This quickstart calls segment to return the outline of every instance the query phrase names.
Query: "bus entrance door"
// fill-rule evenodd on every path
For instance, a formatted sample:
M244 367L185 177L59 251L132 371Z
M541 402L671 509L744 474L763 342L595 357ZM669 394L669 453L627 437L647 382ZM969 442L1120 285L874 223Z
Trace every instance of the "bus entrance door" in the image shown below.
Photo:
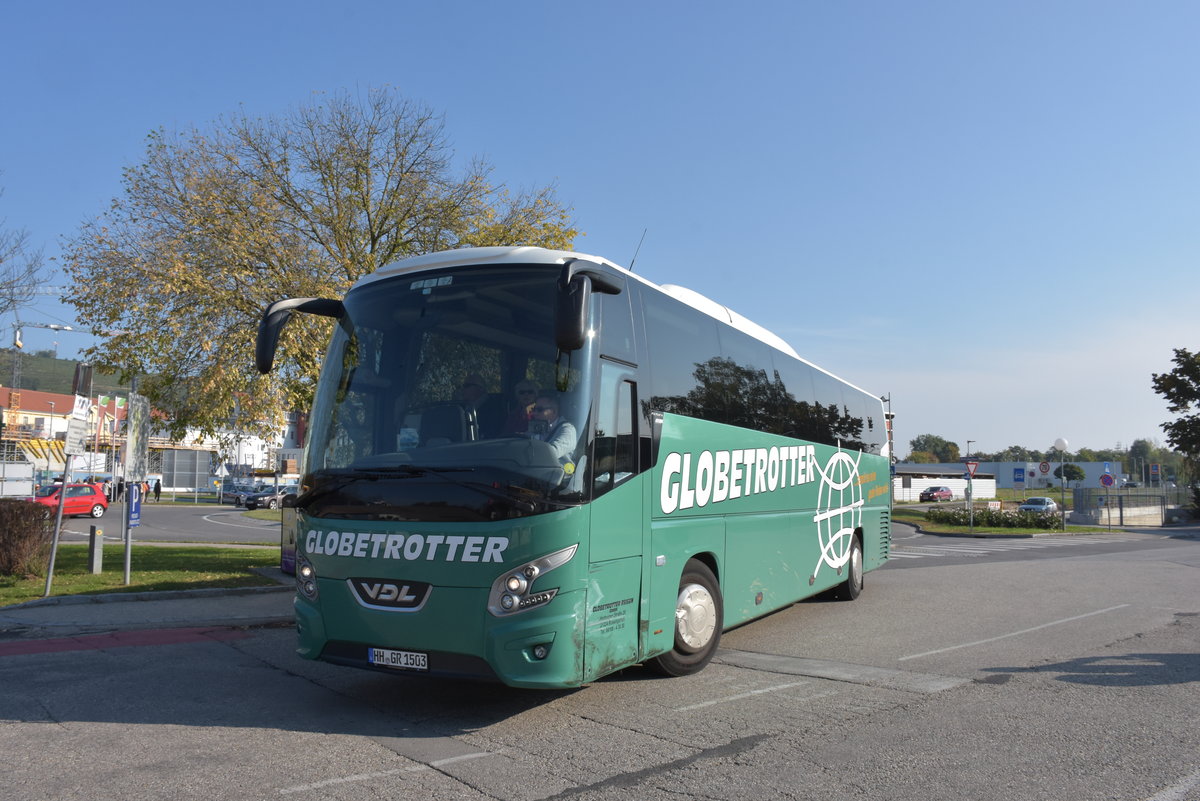
M584 669L588 681L611 672L619 667L636 662L638 655L638 626L642 568L641 545L641 505L614 499L600 500L592 509L593 519L592 545L606 533L637 532L637 553L590 562L587 597ZM596 525L597 519L606 519L603 525Z
M584 667L588 681L638 660L639 601L641 594L645 484L642 476L637 475L637 438L634 401L635 385L628 370L617 365L605 363L602 367L597 410L597 433L594 445L595 465L591 472L594 501L591 506L591 514Z

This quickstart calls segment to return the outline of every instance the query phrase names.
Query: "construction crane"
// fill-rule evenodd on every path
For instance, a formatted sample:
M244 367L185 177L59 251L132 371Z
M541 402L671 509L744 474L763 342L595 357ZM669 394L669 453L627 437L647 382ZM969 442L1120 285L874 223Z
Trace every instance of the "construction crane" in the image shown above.
M11 382L12 389L20 389L21 373L21 355L23 346L22 335L22 328L39 328L60 331L67 331L87 333L71 326L56 324L23 323L18 320L13 323L13 356Z

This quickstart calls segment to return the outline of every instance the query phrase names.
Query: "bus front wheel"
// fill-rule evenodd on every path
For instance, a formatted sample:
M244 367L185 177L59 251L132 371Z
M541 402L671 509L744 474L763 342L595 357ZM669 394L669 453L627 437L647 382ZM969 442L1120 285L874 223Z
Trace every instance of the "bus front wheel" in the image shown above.
M675 613L674 649L655 658L651 664L659 672L668 676L681 676L693 674L704 668L712 658L719 644L723 622L723 601L716 578L708 567L699 561L692 560L687 563L681 577Z

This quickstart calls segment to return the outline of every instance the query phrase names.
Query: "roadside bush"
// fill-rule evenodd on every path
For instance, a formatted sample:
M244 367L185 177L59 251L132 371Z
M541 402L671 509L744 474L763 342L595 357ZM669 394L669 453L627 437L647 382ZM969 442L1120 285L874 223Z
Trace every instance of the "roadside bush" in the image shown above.
M44 575L53 538L53 514L51 509L43 505L15 499L0 499L0 576L23 577L33 575Z
M1053 513L1041 513L1010 511L976 508L973 521L977 527L998 528L1026 528L1048 530L1057 530L1061 525L1058 515ZM928 521L948 525L966 527L970 524L969 510L961 507L951 508L934 508L927 509L925 516Z

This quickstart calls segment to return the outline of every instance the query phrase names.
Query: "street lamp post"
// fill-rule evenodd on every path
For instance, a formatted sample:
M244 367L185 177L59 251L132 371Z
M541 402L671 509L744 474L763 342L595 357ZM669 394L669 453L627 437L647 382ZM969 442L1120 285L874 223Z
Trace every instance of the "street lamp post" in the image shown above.
M1054 447L1060 451L1060 478L1062 509L1062 529L1065 534L1066 509L1065 500L1065 455L1068 445L1068 441L1061 437L1055 440Z

